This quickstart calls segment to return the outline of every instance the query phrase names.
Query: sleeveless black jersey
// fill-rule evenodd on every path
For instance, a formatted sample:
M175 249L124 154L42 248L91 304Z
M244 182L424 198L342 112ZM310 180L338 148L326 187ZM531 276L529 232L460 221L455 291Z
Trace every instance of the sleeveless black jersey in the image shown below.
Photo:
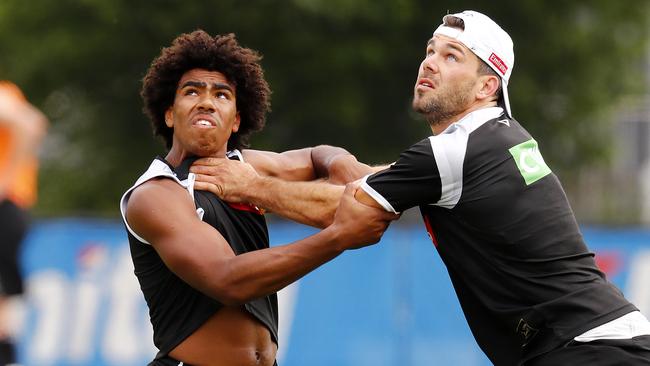
M154 248L130 229L124 218L127 229L130 248L137 278L149 309L150 318L154 332L154 344L160 350L158 357L164 356L198 328L223 306L220 302L196 290L168 269ZM230 205L208 191L193 191L194 174L188 174L189 167L195 158L186 159L176 170L161 158L156 158L149 169L123 197L121 205L123 218L129 193L137 186L154 177L167 177L174 180L188 190L193 197L197 208L197 215L220 232L230 245L236 255L269 247L268 233L264 216L253 207L245 205ZM277 294L273 294L244 304L245 309L269 329L273 339L277 344L278 316ZM237 153L229 156L241 156Z
M390 168L367 178L362 188L389 211L399 212L419 205L428 232L446 266L467 321L478 344L495 365L519 365L527 359L557 347L590 329L636 310L596 267L593 254L588 251L561 185L544 161L535 141L519 123L506 117L500 108L494 107L473 112L438 135L423 140L406 150Z

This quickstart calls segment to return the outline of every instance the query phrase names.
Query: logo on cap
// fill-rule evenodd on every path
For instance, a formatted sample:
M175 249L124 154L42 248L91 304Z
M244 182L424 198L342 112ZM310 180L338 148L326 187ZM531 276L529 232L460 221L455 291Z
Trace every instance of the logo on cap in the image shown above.
M504 76L506 73L508 68L506 65L496 54L492 53L489 58L489 60Z

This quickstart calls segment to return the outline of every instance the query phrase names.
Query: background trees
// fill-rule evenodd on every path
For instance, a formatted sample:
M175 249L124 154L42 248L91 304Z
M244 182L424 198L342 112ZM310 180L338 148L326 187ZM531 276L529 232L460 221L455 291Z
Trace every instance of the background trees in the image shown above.
M51 119L52 126L43 155L40 196L37 213L44 215L90 214L116 216L119 197L156 154L164 154L163 145L151 138L150 126L142 114L139 94L140 82L152 58L178 34L202 28L211 33L235 32L241 43L264 54L263 66L273 91L273 112L269 115L265 131L252 139L254 148L280 150L324 143L345 146L366 162L392 161L402 149L426 135L429 128L409 111L413 83L428 39L444 14L472 8L489 14L510 33L515 43L516 62L509 89L514 116L535 135L549 164L564 179L571 182L582 167L606 164L611 152L612 113L623 96L642 94L647 89L644 62L648 50L649 6L645 0L579 0L567 2L502 0L498 2L438 0L320 0L254 1L214 0L196 1L64 0L0 1L0 77L14 80Z

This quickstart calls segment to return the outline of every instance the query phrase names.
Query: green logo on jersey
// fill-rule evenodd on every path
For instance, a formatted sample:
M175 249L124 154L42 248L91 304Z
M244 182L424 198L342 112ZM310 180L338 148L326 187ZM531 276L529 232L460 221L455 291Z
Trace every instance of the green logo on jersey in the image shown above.
M513 156L519 170L527 185L531 184L551 173L550 169L546 164L538 148L538 145L534 138L508 149Z

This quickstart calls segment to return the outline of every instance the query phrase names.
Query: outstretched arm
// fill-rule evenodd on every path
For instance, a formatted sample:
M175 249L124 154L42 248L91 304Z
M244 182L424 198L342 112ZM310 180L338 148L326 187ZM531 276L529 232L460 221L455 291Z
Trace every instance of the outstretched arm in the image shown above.
M214 159L209 166L194 165L191 169L196 175L195 189L211 191L225 201L250 203L294 221L316 227L323 228L331 224L338 204L345 186L330 184L322 180L308 182L288 181L274 177L261 175L249 164L226 159Z
M248 149L242 151L244 161L252 165L260 175L274 177L289 181L310 181L316 179L327 179L330 183L343 185L356 180L374 171L375 169L358 161L356 157L343 148L327 145L319 145L319 146L287 151L280 153Z
M353 196L356 188L350 185L346 188L332 225L316 234L290 244L235 255L227 242L217 230L197 218L192 201L184 190L171 180L161 179L148 182L134 190L129 200L126 215L128 223L133 230L150 242L168 267L191 286L227 305L237 305L276 292L321 265L337 256L345 250L364 246L377 242L395 215L358 203Z
M340 185L356 180L377 169L358 162L355 157L342 148L323 145L315 147L278 153L254 150L243 150L244 159L249 165L240 162L214 158L205 158L197 160L190 170L198 175L195 189L211 191L226 201L251 203L289 219L305 224L321 228L329 226L344 188Z

